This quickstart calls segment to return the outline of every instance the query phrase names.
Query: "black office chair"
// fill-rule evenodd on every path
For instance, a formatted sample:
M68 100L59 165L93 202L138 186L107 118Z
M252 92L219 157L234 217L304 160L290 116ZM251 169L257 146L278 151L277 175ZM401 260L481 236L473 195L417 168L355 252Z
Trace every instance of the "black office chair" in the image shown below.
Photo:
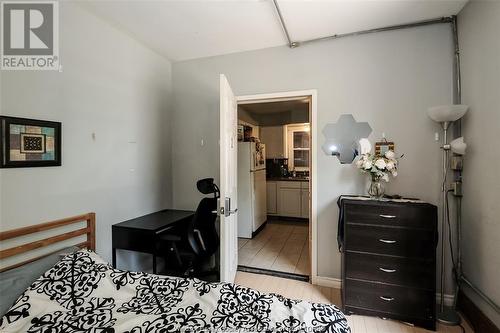
M217 251L220 243L215 223L217 218L217 200L219 197L219 190L212 178L201 179L197 183L197 187L200 192L204 194L213 194L213 197L206 197L201 200L193 217L184 230L177 230L167 231L159 236L160 244L160 249L165 249L174 255L178 266L181 270L180 275L187 277L199 277L218 274L218 266L206 268L207 265ZM168 265L168 259L165 264Z

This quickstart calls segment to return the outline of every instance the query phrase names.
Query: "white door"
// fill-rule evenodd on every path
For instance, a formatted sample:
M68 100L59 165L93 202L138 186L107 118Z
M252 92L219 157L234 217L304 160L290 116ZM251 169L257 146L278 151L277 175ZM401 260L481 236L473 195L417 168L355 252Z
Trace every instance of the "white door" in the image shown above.
M221 74L220 77L220 208L220 280L226 282L234 282L237 268L238 251L237 240L237 163L237 101L225 76Z

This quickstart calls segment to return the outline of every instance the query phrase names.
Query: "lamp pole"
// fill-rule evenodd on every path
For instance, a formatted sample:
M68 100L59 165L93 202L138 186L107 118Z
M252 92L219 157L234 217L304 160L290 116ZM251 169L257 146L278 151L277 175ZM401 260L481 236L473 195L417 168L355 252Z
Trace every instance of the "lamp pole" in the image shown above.
M441 190L442 192L442 207L441 236L441 259L440 282L440 314L444 314L444 301L445 269L445 245L444 247L445 239L444 235L445 231L445 225L447 216L446 197L447 172L448 150L447 133L449 125L449 122L442 122L443 132L443 147L442 145L443 153L443 177Z
M440 283L440 310L437 316L438 321L447 325L457 325L462 321L454 308L445 307L444 301L445 287L446 258L445 253L445 232L446 228L445 226L448 220L447 180L448 168L448 158L451 147L447 139L448 129L451 122L449 121L442 122L443 134L443 168L442 197L442 210L441 233L441 260ZM447 231L451 233L451 229Z

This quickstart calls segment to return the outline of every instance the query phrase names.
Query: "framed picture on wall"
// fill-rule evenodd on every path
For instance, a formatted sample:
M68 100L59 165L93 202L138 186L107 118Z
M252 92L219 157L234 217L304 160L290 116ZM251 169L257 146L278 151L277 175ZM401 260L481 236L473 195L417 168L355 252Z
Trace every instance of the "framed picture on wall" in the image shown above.
M383 156L388 150L395 151L395 146L394 142L382 141L384 142L376 142L375 145L375 155L379 156Z
M61 166L61 123L57 122L31 119L2 116L0 116L0 168L34 167L57 166Z

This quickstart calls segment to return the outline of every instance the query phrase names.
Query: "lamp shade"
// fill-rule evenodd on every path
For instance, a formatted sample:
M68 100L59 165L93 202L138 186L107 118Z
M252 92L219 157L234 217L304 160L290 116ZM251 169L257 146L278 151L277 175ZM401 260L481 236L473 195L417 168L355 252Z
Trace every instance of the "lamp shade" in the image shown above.
M464 155L466 151L467 145L464 141L463 137L460 137L455 139L450 142L451 151L456 154L460 155Z
M453 122L463 117L468 109L468 105L443 105L441 106L430 107L427 112L429 117L433 120L440 123L445 122Z

